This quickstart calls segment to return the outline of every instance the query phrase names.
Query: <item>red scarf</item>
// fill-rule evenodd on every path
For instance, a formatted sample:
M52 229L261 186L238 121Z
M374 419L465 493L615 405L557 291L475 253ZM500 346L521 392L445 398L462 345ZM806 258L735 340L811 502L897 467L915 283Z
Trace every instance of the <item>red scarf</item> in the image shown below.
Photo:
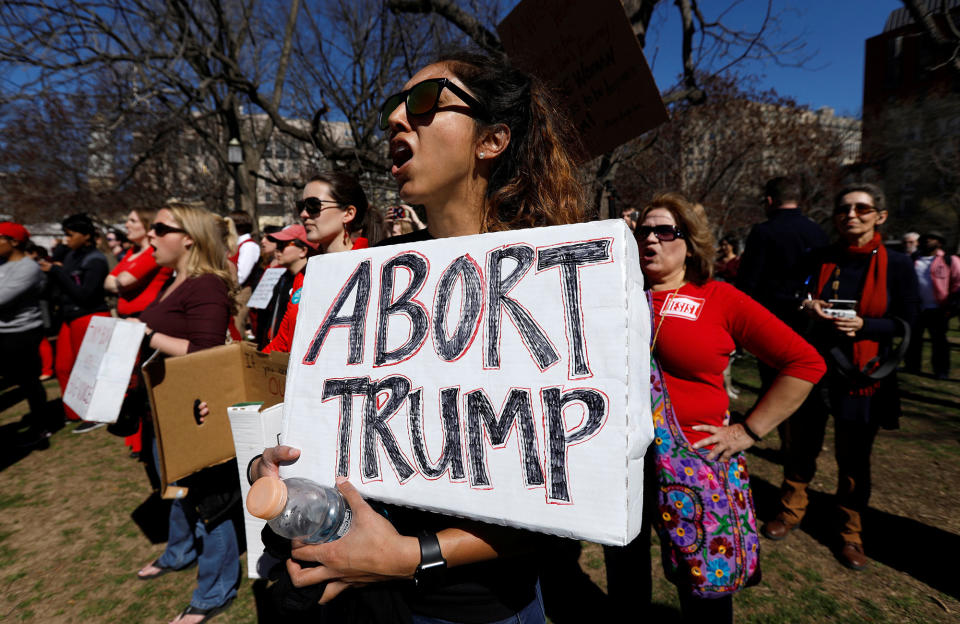
M863 288L856 308L859 316L863 319L881 317L885 314L887 306L887 278L888 256L879 233L875 233L873 239L862 247L848 246L841 249L841 255L854 256L871 256ZM853 363L862 372L873 359L877 357L879 350L879 343L871 340L853 340ZM827 261L821 266L816 293L821 293L826 285L832 278L837 266L836 262ZM872 395L880 383L853 391L854 394ZM866 372L872 372L877 366L876 361Z

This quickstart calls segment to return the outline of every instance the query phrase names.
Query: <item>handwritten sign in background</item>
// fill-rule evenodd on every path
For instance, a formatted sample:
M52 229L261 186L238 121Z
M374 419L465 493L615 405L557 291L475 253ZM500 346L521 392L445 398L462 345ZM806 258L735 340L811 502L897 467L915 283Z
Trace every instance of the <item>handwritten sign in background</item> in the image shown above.
M82 420L111 423L116 422L133 369L143 336L145 325L139 321L125 320L108 317L93 317L85 335L63 396L63 402L77 413Z
M653 436L649 399L649 320L635 242L622 220L471 236L320 256L309 261L291 355L284 408L284 443L303 449L300 461L282 469L283 476L303 476L328 485L343 473L367 496L426 509L611 544L624 544L639 532L643 453Z
M287 269L280 267L266 269L263 274L256 288L247 303L248 308L263 309L268 305L272 297L273 292L276 285Z

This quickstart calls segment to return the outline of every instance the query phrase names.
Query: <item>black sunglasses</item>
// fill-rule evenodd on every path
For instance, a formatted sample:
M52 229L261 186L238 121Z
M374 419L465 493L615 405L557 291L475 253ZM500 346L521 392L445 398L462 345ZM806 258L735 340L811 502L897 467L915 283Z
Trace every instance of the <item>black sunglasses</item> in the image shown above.
M317 215L325 209L335 207L340 203L334 200L325 200L314 197L308 197L302 200L296 200L295 205L298 213L301 212L306 212L312 217ZM334 205L332 206L323 207L325 203Z
M687 236L679 229L675 226L667 225L659 225L655 226L643 225L636 226L636 235L639 240L643 240L649 237L652 232L659 241L668 242L672 241L678 238L682 239Z
M842 204L836 207L834 211L834 215L847 215L852 208L859 217L870 213L876 211L876 207L870 204L856 202L858 203L846 204Z
M156 222L152 224L152 229L158 237L163 237L171 233L187 233L184 229L173 227L161 222Z
M461 98L478 118L486 118L487 114L486 108L475 98L447 78L435 78L425 80L404 91L402 91L387 98L381 107L378 120L379 128L385 131L389 126L389 116L398 108L401 103L405 103L408 115L425 115L435 112L438 107L440 95L445 87Z
M282 251L291 245L294 245L303 249L303 245L297 239L281 240L276 239L272 236L268 236L268 238L271 242L275 243L277 247L277 251Z

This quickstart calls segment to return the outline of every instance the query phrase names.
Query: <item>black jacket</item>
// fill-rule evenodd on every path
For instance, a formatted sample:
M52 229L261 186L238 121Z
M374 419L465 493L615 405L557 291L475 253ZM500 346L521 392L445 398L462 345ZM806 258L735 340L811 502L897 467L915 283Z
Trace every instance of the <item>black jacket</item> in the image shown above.
M747 239L738 272L736 286L761 304L783 321L795 328L802 324L797 315L797 297L802 292L811 253L828 245L828 238L821 228L797 209L777 209L768 220L753 227Z
M79 249L72 250L65 256L62 266L53 265L50 269L48 278L55 289L55 302L59 305L62 318L67 322L93 313L110 311L105 301L103 284L109 272L109 267L105 256L92 246L86 246Z

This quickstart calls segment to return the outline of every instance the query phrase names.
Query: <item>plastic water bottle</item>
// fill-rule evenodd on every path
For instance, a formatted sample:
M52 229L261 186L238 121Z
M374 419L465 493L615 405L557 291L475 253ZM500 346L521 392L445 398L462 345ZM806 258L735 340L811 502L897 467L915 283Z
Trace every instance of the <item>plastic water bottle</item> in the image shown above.
M338 490L301 478L280 479L275 477L262 477L253 484L247 496L247 508L253 516L264 519L275 533L289 539L298 538L307 543L322 543L336 540L343 536L350 528L352 512L348 504Z

